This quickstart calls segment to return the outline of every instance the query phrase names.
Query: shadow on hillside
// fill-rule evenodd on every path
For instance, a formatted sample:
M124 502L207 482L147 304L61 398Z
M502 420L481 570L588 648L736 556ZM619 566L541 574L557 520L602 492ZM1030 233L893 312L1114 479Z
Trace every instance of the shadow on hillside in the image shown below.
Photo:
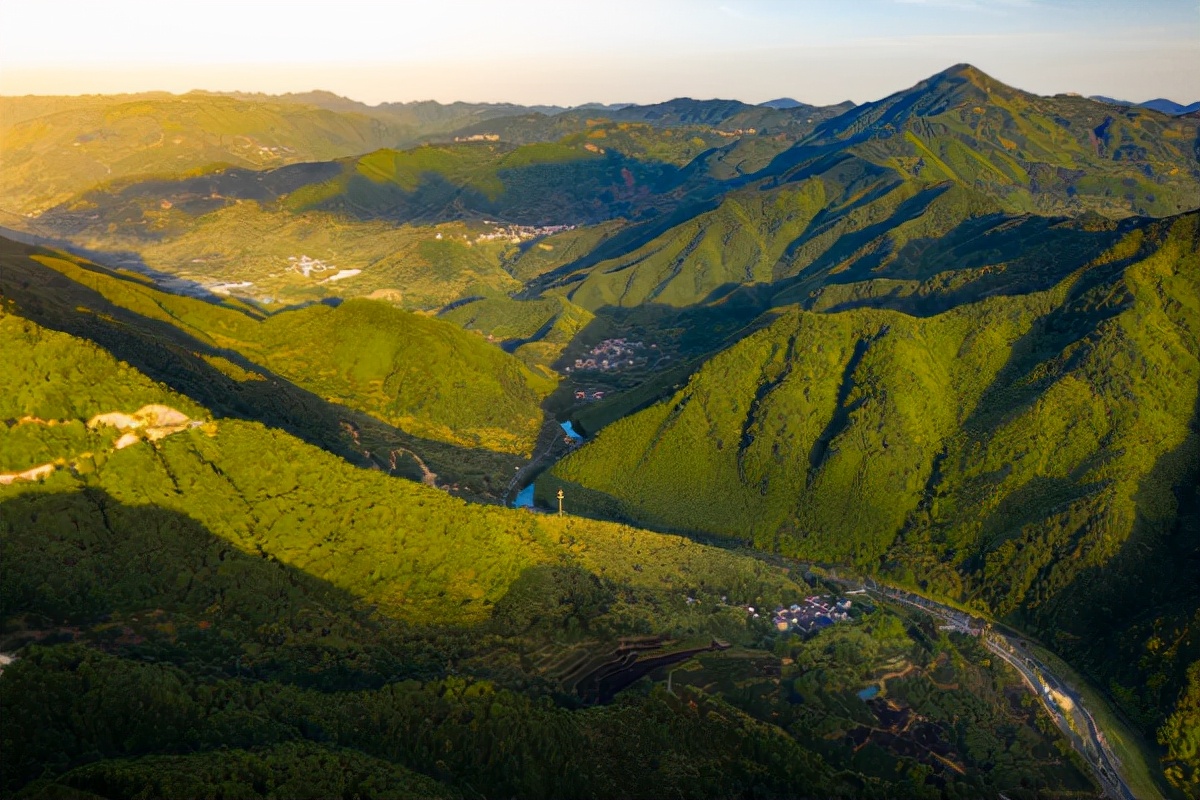
M483 499L498 498L513 470L522 458L480 449L465 449L416 437L360 411L332 403L280 377L234 352L217 348L199 341L167 322L145 317L113 304L98 293L27 257L45 251L18 244L0 244L0 255L6 258L0 274L0 292L15 304L16 312L40 325L89 340L158 381L209 409L215 416L251 420L280 429L343 458L356 466L373 468L418 481L423 473L409 452L416 453L444 483L456 483ZM219 355L255 376L242 381L229 376L205 360Z
M381 645L390 624L352 594L280 561L257 542L234 543L215 535L192 517L154 505L126 505L102 490L89 488L67 494L25 493L0 503L0 526L5 552L5 586L0 613L4 623L3 649L8 651L33 642L54 643L80 637L106 650L142 659L181 664L213 676L268 678L328 690L369 688L402 676L438 673L440 663L407 663Z
M1051 601L1033 610L1024 621L1070 662L1078 666L1098 686L1110 689L1114 682L1133 690L1134 701L1127 697L1115 705L1131 716L1144 734L1151 737L1186 681L1185 669L1200 657L1200 639L1177 635L1194 623L1200 599L1200 481L1200 397L1192 409L1189 435L1179 446L1161 456L1141 480L1134 499L1135 515L1129 536L1103 564L1080 569ZM1146 647L1148 641L1156 634L1177 651L1174 658ZM1077 534L1092 540L1107 534L1093 522ZM1160 668L1164 671L1162 685L1147 688L1147 680ZM1155 657L1155 666L1148 666L1143 659Z
M793 277L776 282L773 305L796 303L827 313L863 308L883 308L921 317L932 316L995 296L1020 296L1050 289L1114 244L1134 223L1126 222L1094 230L1070 220L1029 215L1020 216L998 213L965 219L944 235L914 238L893 251L888 229L920 217L940 192L935 187L903 203L886 222L841 236L836 243ZM864 250L874 242L880 243L872 252Z
M592 224L615 218L637 218L652 210L662 211L676 206L679 200L670 194L679 184L680 168L664 161L631 158L611 150L600 156L581 152L566 158L560 153L541 160L537 152L524 154L506 143L459 143L435 148L434 153L448 147L454 151L443 164L435 154L427 159L421 147L400 156L395 164L365 156L336 193L309 206L363 220L382 219L400 223L489 217L520 225Z
M0 236L34 248L41 247L56 249L87 260L111 264L114 269L105 271L106 275L138 285L146 285L131 276L115 270L123 270L136 273L151 280L156 288L218 305L222 305L250 316L249 309L243 306L225 304L225 298L213 293L199 283L156 270L147 265L139 254L129 251L98 251L82 247L54 236L28 233L7 228L0 227ZM87 264L80 264L81 268L88 269Z
M529 281L525 289L514 295L514 299L535 299L548 289L564 287L582 280L586 277L586 270L606 260L614 259L635 251L676 226L718 207L719 199L714 196L698 198L695 194L689 194L687 203L665 212L653 215L643 221L632 224L605 240L581 257L540 275Z

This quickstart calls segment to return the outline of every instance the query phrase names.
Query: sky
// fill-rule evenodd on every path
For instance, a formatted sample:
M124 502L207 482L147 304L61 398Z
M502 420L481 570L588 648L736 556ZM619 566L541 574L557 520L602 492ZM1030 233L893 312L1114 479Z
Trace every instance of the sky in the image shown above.
M876 100L956 63L969 62L1002 82L1040 94L1071 92L1139 101L1163 97L1186 103L1200 99L1200 0L571 0L392 0L341 0L319 3L242 0L0 0L0 94L69 94L204 90L279 93L325 89L367 103L431 99L571 105L586 102L654 102L676 97L722 97L757 102L784 96L815 104Z

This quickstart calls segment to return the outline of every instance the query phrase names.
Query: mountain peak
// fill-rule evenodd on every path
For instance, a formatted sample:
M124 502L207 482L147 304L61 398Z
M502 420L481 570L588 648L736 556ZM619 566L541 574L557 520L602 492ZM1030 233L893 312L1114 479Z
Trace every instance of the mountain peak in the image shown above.
M803 107L808 107L808 105L789 97L784 97L768 101L758 104L761 106L781 110L791 109Z
M965 63L958 63L932 76L928 82L932 84L947 79L953 79L969 83L981 89L987 90L997 86L1004 86L1000 82L972 65Z
M943 70L941 74L947 75L968 76L987 76L980 70L969 63L961 62Z

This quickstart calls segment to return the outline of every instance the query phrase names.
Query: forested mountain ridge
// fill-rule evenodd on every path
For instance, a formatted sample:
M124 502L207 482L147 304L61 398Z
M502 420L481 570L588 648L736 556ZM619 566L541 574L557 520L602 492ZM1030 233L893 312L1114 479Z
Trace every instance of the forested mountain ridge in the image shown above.
M987 190L1011 210L1056 213L1093 209L1112 214L1168 215L1200 207L1200 156L1196 151L1198 121L1186 118L1172 118L1149 109L1131 108L1115 113L1112 106L1072 96L1040 97L1009 87L969 65L957 65L906 90L872 103L863 104L818 126L816 132L780 160L791 164L807 153L849 148L864 157L926 180L948 179Z
M1001 711L1016 678L987 666L972 639L962 651L927 623L906 624L880 607L857 611L859 622L789 646L785 660L763 646L766 623L753 620L744 606L792 603L813 589L798 576L749 556L619 525L471 505L424 486L361 469L259 423L218 418L168 437L100 451L44 478L0 487L0 550L7 570L0 592L0 643L20 650L0 678L3 793L14 796L212 793L454 797L481 792L524 797L641 797L669 788L684 796L865 797L940 796L940 785L973 795L1029 785L1053 791L1090 792L1088 773L1034 710ZM66 417L80 422L97 412L152 399L179 404L202 419L214 416L86 340L39 326L7 302L0 319L13 367L0 413L27 422L7 423L5 445L31 431L52 447L56 428L27 420ZM889 684L894 700L936 722L919 736L955 767L885 737L873 762L858 762L850 746L822 744L831 730L862 730L862 712L842 705L866 676L900 662L907 682ZM633 644L666 661L702 658L670 691L647 685L597 704L586 693L624 687L612 655ZM812 706L796 706L779 687L779 668L800 676ZM64 406L63 376L103 376ZM948 709L1000 734L956 732ZM938 697L935 681L968 681L971 687ZM734 687L755 686L751 700Z
M380 119L287 103L250 103L217 96L174 96L152 95L105 103L101 97L64 102L52 113L20 120L23 98L0 98L0 118L4 118L4 159L0 171L0 194L4 211L38 214L99 183L135 176L172 176L192 170L208 171L219 165L260 169L303 161L325 160L391 145L403 139L403 130Z
M1196 407L1200 368L1200 212L1139 225L1094 260L1048 290L978 301L926 318L863 308L835 313L784 310L776 321L708 361L676 395L610 426L551 471L575 495L592 491L599 512L673 529L699 530L750 539L762 548L828 562L850 561L927 591L972 603L1043 634L1117 693L1126 709L1150 729L1161 724L1200 652L1188 632L1200 607L1192 576L1198 565L1195 488L1200 462ZM553 493L555 480L538 487Z
M355 300L333 307L317 304L268 316L234 301L218 303L162 292L137 275L117 273L67 255L2 240L0 290L28 314L38 313L69 330L90 323L78 310L58 305L75 298L94 313L102 301L127 314L123 322L133 330L145 326L140 340L152 346L173 339L175 346L192 349L191 358L239 386L268 384L275 374L336 403L363 411L417 436L458 445L520 454L530 452L543 424L539 401L554 388L554 380L451 324L398 310L381 301ZM162 369L175 370L181 363L167 362Z
M849 108L775 110L723 101L672 101L663 105L493 119L463 141L381 149L340 159L263 170L223 168L185 177L112 179L13 225L52 239L63 239L94 250L143 259L149 267L252 296L298 300L380 293L413 308L434 309L464 297L521 291L509 271L531 240L568 226L622 227L593 253L582 253L524 290L526 294L561 289L592 312L603 304L688 306L718 300L740 286L772 284L770 306L809 301L809 294L904 257L920 263L924 248L957 228L967 242L977 238L976 218L991 219L1000 231L1022 214L1078 219L1081 226L1103 225L1093 217L1164 216L1200 206L1197 121L1071 97L1038 97L1009 87L969 66L958 66L877 102ZM722 128L748 108L760 113L803 115L804 128ZM298 274L288 260L304 255L357 273L332 282L324 272ZM1020 254L1021 230L1001 251ZM511 242L521 252L504 251L492 242ZM450 219L466 229L438 229Z

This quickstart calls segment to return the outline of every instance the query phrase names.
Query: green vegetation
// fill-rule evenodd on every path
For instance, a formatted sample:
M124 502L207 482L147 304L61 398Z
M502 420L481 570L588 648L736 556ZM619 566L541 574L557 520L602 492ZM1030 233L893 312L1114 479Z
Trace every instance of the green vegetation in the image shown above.
M478 300L461 305L444 314L444 318L465 328L483 333L491 340L499 340L502 346L530 365L542 368L548 375L557 376L550 368L562 355L564 350L594 318L591 313L561 298L549 297L540 299L525 301L498 298Z
M434 226L398 226L380 221L356 221L321 212L292 214L248 201L209 212L193 219L180 215L173 224L180 225L179 233L164 237L131 236L127 229L78 237L78 243L96 251L114 250L134 252L152 268L204 286L231 285L227 292L255 299L265 306L292 305L332 297L369 297L411 310L435 310L467 296L501 296L522 287L502 266L513 247L509 242L476 241L492 227L479 224L447 223ZM306 256L318 264L306 274L300 261ZM160 215L155 198L147 215Z
M1148 733L1162 724L1200 651L1191 630L1198 599L1185 565L1195 557L1194 516L1198 451L1195 415L1200 357L1200 215L1140 225L1089 265L1048 291L983 300L926 319L866 308L829 315L794 310L715 357L671 398L614 424L551 471L580 503L592 503L598 512L669 529L711 532L752 541L760 547L816 561L846 561L1011 619L1049 639L1055 649L1109 690L1117 705ZM547 497L559 483L542 479L537 488Z
M769 667L781 664L772 647L799 647L748 618L744 603L769 607L799 600L810 588L753 557L618 525L468 504L428 487L357 468L279 431L228 419L107 453L88 470L59 470L43 480L0 487L0 552L7 574L0 591L0 648L18 654L0 678L3 791L14 796L121 796L133 793L329 796L644 796L664 789L683 796L889 796L927 785L936 768L901 742L910 732L897 728L886 769L843 748L830 753L801 726L786 731L771 712L791 704ZM737 645L736 658L697 661L671 691L643 680L611 703L587 706L561 682L565 660L636 637L668 655L715 636ZM10 315L4 323L24 330L22 363L42 363L57 374L106 359L112 385L95 403L142 391L157 400L183 399L117 363L93 345ZM903 626L878 610L860 634L829 632L812 649L862 648L861 668L910 644ZM1087 787L1086 779L1044 759L1053 740L1028 723L1015 759L1045 787ZM89 405L64 411L35 374L14 373L13 384L28 414L91 413ZM964 797L1012 783L1004 772L972 779L948 770L939 784ZM723 676L713 685L696 685L697 670ZM958 752L964 746L951 735L937 746Z
M959 65L877 102L865 104L821 125L799 148L841 145L877 163L928 181L950 180L986 191L1013 211L1039 210L1045 213L1096 211L1116 216L1175 214L1200 206L1200 172L1193 149L1198 121L1171 117L1143 109L1116 109L1081 97L1039 97L1009 87L968 65Z
M0 188L6 210L36 214L100 183L131 176L172 175L220 164L258 168L358 154L396 143L403 138L403 128L361 114L339 113L305 105L274 102L250 102L210 95L153 95L103 99L84 98L8 126L4 131L5 162L0 172ZM5 98L3 109L21 99Z
M570 289L570 300L592 310L607 306L635 306L650 302L678 306L700 304L719 290L733 286L772 282L775 268L790 242L800 235L827 201L821 181L811 181L799 189L727 195L719 208L678 225L634 251L594 266L577 288Z
M1070 97L1035 98L962 65L873 104L779 109L718 100L576 110L477 104L360 104L328 94L1 98L7 226L89 255L0 241L0 557L0 650L17 656L0 677L0 791L6 796L410 796L1064 797L1096 794L1089 772L1012 671L979 644L898 609L856 602L852 620L803 638L776 629L768 610L825 590L819 565L800 578L779 555L871 575L1016 627L1093 710L1136 795L1195 795L1200 785L1200 591L1195 580L1200 515L1200 211L1197 120ZM538 504L553 507L562 487L571 518L505 510L497 503L536 477ZM565 443L556 421L570 419L588 441Z
M275 315L263 322L261 335L245 349L267 367L330 400L361 409L414 434L439 441L516 453L529 452L542 424L539 401L554 388L554 379L536 374L510 356L451 325L394 309L376 301L355 299L333 308L321 305Z
M229 363L225 352L251 360L232 371L220 361L209 361L240 383L264 377L263 367L330 401L362 410L417 436L453 444L520 454L530 451L543 422L538 402L555 387L552 379L532 371L516 359L447 323L399 310L381 302L361 299L348 301L335 308L318 304L259 319L232 305L218 305L197 299L168 294L139 282L124 279L86 262L47 254L27 254L18 246L11 246L5 264L14 274L38 275L37 265L57 272L78 285L88 287L116 306L167 324L198 343L213 348L213 355ZM57 388L69 393L69 382Z
M1189 666L1186 687L1174 711L1160 730L1158 741L1167 748L1167 774L1173 784L1189 792L1195 792L1200 781L1200 660Z
M308 185L289 194L285 206L293 211L326 210L357 219L387 219L403 221L451 218L465 212L500 215L527 224L554 225L601 221L619 216L646 201L646 196L671 178L677 169L669 165L632 159L615 152L600 154L580 145L541 143L515 147L501 143L470 143L429 145L406 151L384 150L341 163L341 174L328 180Z

